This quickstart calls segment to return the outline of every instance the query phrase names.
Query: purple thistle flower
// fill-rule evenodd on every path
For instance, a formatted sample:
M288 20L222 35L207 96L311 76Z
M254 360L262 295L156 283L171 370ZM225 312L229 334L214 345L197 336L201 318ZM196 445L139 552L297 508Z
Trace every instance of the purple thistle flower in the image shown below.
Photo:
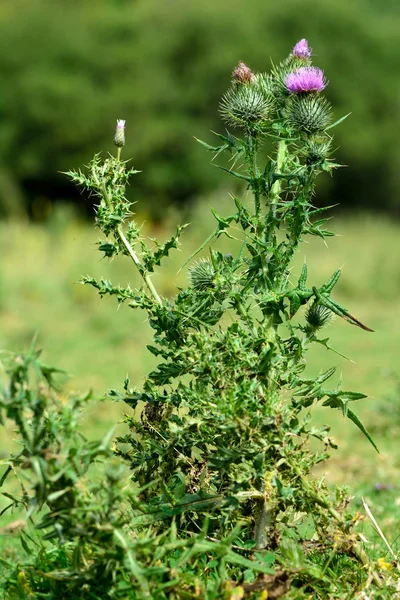
M305 38L303 38L295 45L292 51L292 55L295 56L299 58L306 59L310 58L312 53L312 48L309 47L308 42Z
M327 86L327 82L321 69L314 67L301 67L295 71L288 74L285 80L286 86L289 92L294 94L314 92L320 92Z

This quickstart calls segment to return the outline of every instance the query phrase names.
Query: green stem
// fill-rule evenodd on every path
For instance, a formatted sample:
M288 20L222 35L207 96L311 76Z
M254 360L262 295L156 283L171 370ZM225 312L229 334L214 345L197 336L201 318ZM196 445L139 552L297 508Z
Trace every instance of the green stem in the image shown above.
M256 218L255 233L255 238L262 238L264 227L261 217L260 191L258 185L258 176L259 176L257 164L257 152L258 146L256 134L249 133L247 137L247 142L249 162L249 166L248 171L253 183L253 188L255 213L254 214ZM268 290L267 280L266 275L267 277L268 269L265 254L262 252L260 256L262 268L262 277L264 289Z
M126 238L122 229L121 225L119 225L116 230L120 239L124 245L128 253L137 267L139 272L144 280L148 289L155 300L158 304L162 305L162 302L151 280L149 275L143 271L142 265L138 257L134 251Z
M256 506L255 524L254 531L254 540L256 543L256 549L265 549L268 544L268 535L272 520L272 508L268 503L264 492L256 490L251 490L253 491L239 492L236 497L240 500L254 499Z
M271 509L267 502L265 498L257 502L258 506L255 521L254 538L256 545L256 549L265 549L268 544L268 533L272 520Z
M279 201L282 187L282 180L278 179L272 186L269 195L270 207L265 220L264 238L266 242L275 245L275 237L274 230L276 226L276 217L277 205ZM286 157L287 148L285 140L279 140L275 169L275 173L282 174L283 169Z
M276 166L276 173L281 174L286 156L286 152L287 148L285 140L280 140L278 147ZM272 195L274 217L276 213L276 205L279 200L282 186L282 180L278 179L273 185L271 189Z
M125 236L121 224L116 228L116 232L121 240L143 279L150 293L158 304L162 306L162 302L150 278L149 274L145 273L142 265L138 257ZM98 180L96 177L96 181L101 191L102 195L107 204L111 209L112 203L107 190L105 182L100 185ZM118 154L117 159L120 155L120 148L118 148Z
M248 144L247 142L249 157L249 174L254 183L257 178L257 139L253 134L249 133L247 137ZM260 211L260 196L257 185L253 186L254 199L255 211L255 215L259 215Z
M310 172L302 190L297 198L296 204L293 209L292 221L288 238L290 238L286 246L286 251L280 266L279 289L282 289L282 283L284 285L285 273L302 238L304 227L307 221L307 208L309 205L309 200L312 195L315 183L315 175Z

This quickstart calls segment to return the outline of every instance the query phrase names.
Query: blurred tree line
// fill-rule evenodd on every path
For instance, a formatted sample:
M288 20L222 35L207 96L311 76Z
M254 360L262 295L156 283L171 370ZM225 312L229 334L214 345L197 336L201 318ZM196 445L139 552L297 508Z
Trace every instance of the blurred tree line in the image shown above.
M400 8L399 0L286 0L282 3L265 0L82 0L15 0L0 4L0 209L1 215L29 212L38 217L46 212L47 200L72 198L83 203L60 172L88 162L95 150L113 151L112 141L117 117L127 119L125 157L133 156L135 167L146 172L134 180L133 195L151 215L158 217L166 203L182 204L209 193L227 179L209 163L203 149L193 139L193 135L214 143L211 131L224 131L217 110L220 97L229 84L231 71L240 58L255 70L264 71L287 55L296 41L306 36L314 50L314 63L323 68L330 82L327 91L337 118L351 111L351 117L336 130L337 159L352 168L342 170L319 191L321 202L340 202L342 206L399 210L399 114L400 80L398 76Z

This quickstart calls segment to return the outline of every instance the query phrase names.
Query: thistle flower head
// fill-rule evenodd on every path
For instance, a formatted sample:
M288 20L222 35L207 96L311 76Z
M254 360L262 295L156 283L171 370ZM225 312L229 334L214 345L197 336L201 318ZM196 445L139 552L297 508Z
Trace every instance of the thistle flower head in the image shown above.
M196 290L203 291L209 290L215 287L215 271L213 266L207 259L202 259L197 263L190 268L189 270L192 287Z
M312 164L319 163L325 160L330 155L331 151L331 141L327 140L321 141L312 140L308 142L305 150L306 154L307 163Z
M259 89L252 85L242 85L233 87L223 96L220 106L220 111L223 118L229 125L251 128L261 125L267 118L271 103Z
M293 94L297 94L315 92L321 92L326 87L328 82L326 80L323 71L316 67L300 67L295 71L288 74L285 80L286 87L289 92Z
M292 97L291 96L287 111L287 118L290 125L296 130L311 133L315 133L323 131L331 122L332 113L330 104L323 96L319 96L314 94L310 95L299 94Z
M117 122L116 131L114 139L114 142L115 146L119 147L123 147L125 144L125 125L126 121L118 118Z
M314 330L320 329L320 328L329 323L332 318L333 314L328 308L320 304L316 301L309 307L306 313L306 320L311 329Z
M233 71L232 76L233 80L238 83L245 84L252 83L254 79L254 75L251 70L244 62L240 61Z
M305 38L304 38L297 42L292 51L292 55L298 58L305 59L309 59L311 56L312 52L312 48L309 47L308 42Z

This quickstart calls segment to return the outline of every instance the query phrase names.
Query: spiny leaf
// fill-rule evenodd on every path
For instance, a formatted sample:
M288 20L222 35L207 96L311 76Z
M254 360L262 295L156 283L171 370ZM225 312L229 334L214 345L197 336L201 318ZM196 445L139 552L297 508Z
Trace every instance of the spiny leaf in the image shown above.
M330 293L338 281L340 277L341 273L341 269L337 269L333 274L327 283L323 285L320 289L320 293Z
M349 313L347 312L346 314L342 315L342 319L343 318L350 323L359 327L366 331L373 332L375 331L361 322Z
M374 330L368 327L349 313L345 308L335 301L329 296L329 293L324 290L324 288L328 290L336 283L340 275L340 269L339 271L339 275L337 270L329 282L319 290L315 287L313 287L313 292L315 296L319 301L322 305L329 309L334 313L350 323L359 327L366 331L373 332Z
M341 123L351 115L351 112L350 112L339 119L329 126L325 128L325 132L326 131L333 128L337 126Z
M232 170L226 168L220 165L215 165L215 166L228 173L238 178L246 181L249 182L252 180L251 177L238 173Z
M337 367L335 366L333 367L332 367L317 377L317 379L318 383L322 383L324 382L332 376L336 371Z
M298 283L298 287L301 289L305 289L305 285L306 285L308 271L306 262L304 263L302 267L302 269L301 273L299 277Z
M229 144L225 144L220 146L212 146L194 136L194 139L209 151L215 153L219 153L228 148L229 148Z
M380 453L379 449L378 448L373 440L371 436L365 428L364 426L355 414L354 412L349 409L348 408L347 414L348 418L356 425L367 438L378 453Z

